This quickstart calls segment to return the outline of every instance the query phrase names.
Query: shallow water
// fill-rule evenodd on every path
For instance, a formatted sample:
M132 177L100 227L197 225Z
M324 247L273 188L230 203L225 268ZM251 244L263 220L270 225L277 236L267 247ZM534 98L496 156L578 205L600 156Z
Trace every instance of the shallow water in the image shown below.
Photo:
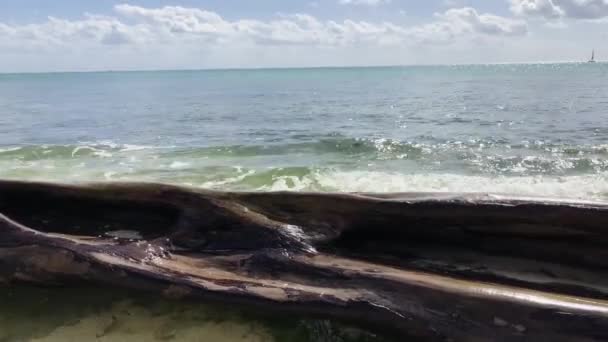
M103 290L90 288L68 289L43 289L31 287L9 289L0 287L0 341L65 342L98 341L106 342L171 341L258 342L292 341L297 342L321 342L326 341L351 342L384 342L389 341L369 333L327 321L300 319L296 317L267 317L251 311L244 312L231 308L207 305L197 302L171 301L145 294L115 290Z

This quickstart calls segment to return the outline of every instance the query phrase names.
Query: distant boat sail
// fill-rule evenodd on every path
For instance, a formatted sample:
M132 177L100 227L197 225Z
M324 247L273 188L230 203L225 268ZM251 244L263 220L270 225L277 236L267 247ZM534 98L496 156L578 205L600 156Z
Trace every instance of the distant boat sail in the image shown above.
M592 50L592 52L591 59L587 62L590 63L595 63L594 50Z

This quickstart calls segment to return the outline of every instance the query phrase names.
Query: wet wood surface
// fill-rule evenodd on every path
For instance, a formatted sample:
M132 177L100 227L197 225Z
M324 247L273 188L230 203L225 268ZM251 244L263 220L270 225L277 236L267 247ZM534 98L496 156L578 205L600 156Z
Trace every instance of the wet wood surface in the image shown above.
M67 185L0 180L0 282L10 287L29 282L44 286L73 286L84 283L140 289L172 297L187 297L245 307L266 312L312 316L345 321L399 337L433 341L608 341L608 203L486 194L409 193L389 194L255 193L218 192L158 184L111 184Z

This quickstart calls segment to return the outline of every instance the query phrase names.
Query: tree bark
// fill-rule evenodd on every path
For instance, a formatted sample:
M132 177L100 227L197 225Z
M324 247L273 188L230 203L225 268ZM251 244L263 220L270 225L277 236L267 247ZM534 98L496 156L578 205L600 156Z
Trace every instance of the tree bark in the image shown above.
M9 181L0 181L0 282L15 286L21 282L68 286L84 282L154 291L167 296L196 298L268 311L316 316L352 322L385 333L431 341L537 340L560 341L608 341L608 204L588 201L569 201L484 194L432 194L418 193L384 194L251 193L217 192L157 184L94 184L81 186Z

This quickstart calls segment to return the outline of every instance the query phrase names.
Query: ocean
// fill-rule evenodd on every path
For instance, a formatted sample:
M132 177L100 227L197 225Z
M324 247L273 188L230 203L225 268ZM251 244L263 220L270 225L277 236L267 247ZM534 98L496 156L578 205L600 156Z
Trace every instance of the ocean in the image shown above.
M490 192L601 200L608 200L608 64L570 64L547 64L231 70L110 72L27 74L0 74L0 178L69 182L108 181L152 181L220 190L261 191L383 192L425 191L458 192ZM27 288L4 291L0 313L0 341L133 341L138 340L227 341L380 341L376 337L321 321L260 321L247 315L188 303L177 303L113 292L102 295L98 290L63 291Z
M549 64L288 69L18 74L0 74L0 178L69 181L155 181L223 190L377 192L426 191L477 191L594 199L608 198L608 64Z

